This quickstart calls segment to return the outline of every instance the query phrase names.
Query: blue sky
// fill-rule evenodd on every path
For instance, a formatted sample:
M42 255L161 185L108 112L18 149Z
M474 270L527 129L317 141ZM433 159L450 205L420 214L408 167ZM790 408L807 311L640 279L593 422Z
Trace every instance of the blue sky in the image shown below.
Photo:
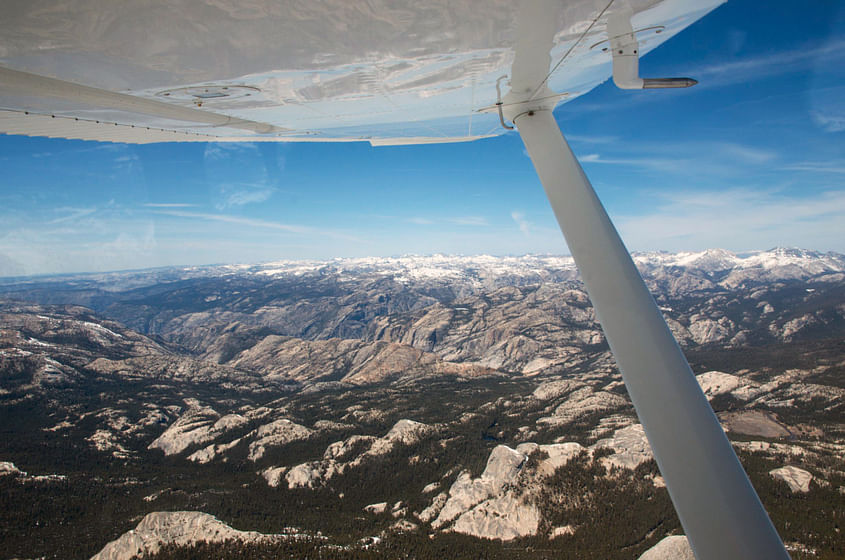
M372 148L367 144L170 144L141 146L0 136L0 275L110 270L168 265L431 253L474 254L568 253L518 134L511 134L464 144ZM806 3L733 1L721 7L641 60L641 75L648 77L689 75L701 81L694 89L671 91L620 91L609 82L556 110L557 118L630 250L699 250L715 246L741 252L780 245L845 252L845 9L838 1L818 0Z

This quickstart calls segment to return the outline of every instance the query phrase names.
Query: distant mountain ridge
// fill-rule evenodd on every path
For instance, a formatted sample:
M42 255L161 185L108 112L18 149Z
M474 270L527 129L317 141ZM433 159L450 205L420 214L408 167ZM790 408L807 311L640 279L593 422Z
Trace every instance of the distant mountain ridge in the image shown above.
M434 254L430 255L407 255L391 257L355 257L318 260L282 260L251 264L227 264L159 267L151 269L25 277L12 277L0 278L0 286L67 281L112 285L111 289L126 288L198 277L237 274L255 274L265 276L303 276L329 273L344 274L374 274L391 275L399 281L428 279L445 281L468 275L480 279L500 277L525 277L539 281L548 275L569 275L577 269L571 256L532 254L519 256L463 255ZM768 250L735 253L724 249L714 248L698 251L667 252L663 251L632 252L634 261L642 270L657 267L673 267L699 270L712 273L737 269L746 270L770 270L792 267L801 270L804 275L845 272L845 254L834 252L823 252L798 248L776 247Z
M356 383L377 381L419 368L474 376L489 370L535 375L583 365L584 356L604 347L604 338L571 257L533 255L514 257L432 255L428 256L381 257L179 268L21 282L0 287L0 297L44 304L83 305L144 335L158 337L206 361L307 384L345 379ZM733 347L836 335L845 325L838 303L845 280L845 255L796 249L777 248L741 256L721 249L678 253L638 253L633 256L680 344L687 347L716 343ZM316 360L326 366L318 370L308 366Z
M508 256L476 255L466 256L435 254L427 256L410 255L397 257L342 258L323 261L278 261L254 265L232 265L227 269L266 275L299 275L331 270L338 272L397 274L400 279L419 280L425 278L443 280L469 272L483 278L502 276L534 276L542 272L546 274L571 272L576 269L572 256L540 255ZM810 275L824 273L845 272L845 254L794 248L777 247L769 250L741 253L735 253L722 249L710 249L694 252L633 252L633 259L639 267L677 267L713 272L737 269L754 269L769 270L795 266Z

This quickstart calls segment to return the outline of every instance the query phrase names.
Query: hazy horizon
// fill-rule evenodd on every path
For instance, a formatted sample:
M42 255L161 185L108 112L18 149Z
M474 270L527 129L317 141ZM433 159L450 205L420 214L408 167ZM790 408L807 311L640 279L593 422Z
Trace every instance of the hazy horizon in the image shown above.
M439 253L417 254L409 253L403 254L316 258L285 258L254 261L209 262L164 264L156 266L129 268L56 272L15 275L5 275L0 267L0 280L7 282L19 279L33 279L118 274L141 273L159 270L225 267L266 267L279 264L351 262L372 260L429 259L440 257L447 259L473 259L485 257L496 259L561 258L571 258L570 253L541 253L508 254L479 253L471 254ZM665 250L631 251L633 257L651 254L660 254L671 255L705 253L709 251L726 251L741 259L755 255L780 250L792 250L817 253L823 255L829 254L845 256L845 252L820 250L806 247L793 247L777 246L764 249L751 249L739 251L733 251L717 247L711 247L700 250L685 250L671 251Z

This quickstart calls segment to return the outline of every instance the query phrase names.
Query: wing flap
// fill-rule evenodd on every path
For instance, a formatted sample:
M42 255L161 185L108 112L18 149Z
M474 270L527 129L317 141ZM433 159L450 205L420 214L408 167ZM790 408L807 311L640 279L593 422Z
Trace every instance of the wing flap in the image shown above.
M31 136L139 144L165 142L205 142L214 141L217 137L187 132L101 121L55 115L40 114L29 112L0 110L0 133Z

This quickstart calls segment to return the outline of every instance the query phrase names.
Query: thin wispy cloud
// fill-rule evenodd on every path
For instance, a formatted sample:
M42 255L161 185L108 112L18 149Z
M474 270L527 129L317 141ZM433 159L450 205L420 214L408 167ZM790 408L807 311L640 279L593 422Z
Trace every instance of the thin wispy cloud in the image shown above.
M445 220L446 222L461 226L488 226L489 224L488 220L484 217L480 216L458 216L460 217L446 218Z
M300 234L317 233L313 228L299 225L286 224L258 219L224 214L216 214L197 212L191 212L175 210L156 210L154 214L164 215L174 217L212 221L262 228L277 230Z
M566 137L567 141L571 142L589 144L597 144L601 145L614 144L618 142L619 138L615 136L603 135L589 135L567 134Z
M810 113L813 120L818 126L828 132L840 132L845 130L845 111L841 110L835 111L830 111L814 110Z
M249 204L258 203L266 201L276 192L276 188L244 188L223 194L225 199L215 205L218 210L222 210L233 207L243 206Z
M360 237L348 234L341 231L330 230L295 224L289 224L228 214L218 214L177 210L160 209L152 211L154 214L173 217L224 223L248 227L280 231L307 236L322 236L360 243L365 242Z
M530 235L532 225L526 218L524 212L515 211L511 211L511 217L517 225L522 233L527 236Z
M776 154L768 150L732 143L718 143L714 145L724 157L730 158L744 163L755 164L761 164L769 162L776 158Z
M418 216L407 218L403 221L417 225L421 225L425 226L446 224L471 227L486 227L490 225L488 219L482 216L458 216L437 218L433 218Z
M654 209L641 215L618 216L617 220L627 244L634 249L656 249L677 250L694 248L721 247L734 250L765 248L786 244L826 249L839 247L838 239L845 237L845 191L827 191L811 199L784 195L777 191L765 192L746 189L734 189L722 191L675 192L672 196L656 198ZM831 238L831 232L838 232L838 238Z
M258 154L258 149L254 143L229 143L207 143L204 153L205 160L211 160L240 159L244 156L250 154Z
M70 223L91 215L97 211L97 208L60 208L55 210L61 212L66 212L68 213L45 223L48 225L53 225L65 223Z
M828 163L808 162L803 162L780 167L780 169L788 171L801 171L828 174L845 174L845 162Z
M680 172L688 168L689 161L677 158L630 157L605 157L598 154L588 154L579 158L582 163L590 163L610 165L619 165L643 168L660 172Z
M198 205L187 203L146 203L142 206L149 208L182 208L195 207Z
M626 166L656 172L688 175L691 169L700 169L709 175L730 176L739 171L746 170L751 166L768 164L778 159L778 155L773 151L731 142L677 142L664 144L656 143L638 143L634 149L617 150L610 155L591 153L578 156L581 163Z
M807 64L822 59L826 65L835 64L845 58L845 41L838 40L821 45L811 45L801 48L782 51L754 57L749 57L739 60L719 63L697 68L695 73L700 82L699 88L706 87L721 86L734 83L740 83L775 75L787 73L806 68Z

